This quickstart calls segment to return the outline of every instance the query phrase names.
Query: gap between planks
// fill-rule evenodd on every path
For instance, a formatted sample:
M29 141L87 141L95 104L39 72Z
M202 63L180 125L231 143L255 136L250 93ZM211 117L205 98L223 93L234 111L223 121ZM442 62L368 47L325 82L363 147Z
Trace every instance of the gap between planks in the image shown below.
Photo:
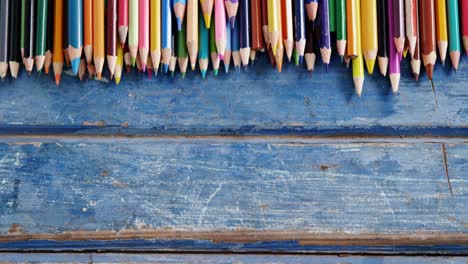
M136 143L159 142L179 142L220 143L273 143L296 144L443 144L443 148L447 144L468 144L468 136L450 137L412 136L407 136L403 137L397 136L343 136L314 136L280 135L276 136L254 135L244 136L222 135L140 135L136 136L120 135L95 135L92 134L88 135L0 135L0 143L13 144L36 144L57 142L72 143L111 143L119 142L123 143L128 142Z

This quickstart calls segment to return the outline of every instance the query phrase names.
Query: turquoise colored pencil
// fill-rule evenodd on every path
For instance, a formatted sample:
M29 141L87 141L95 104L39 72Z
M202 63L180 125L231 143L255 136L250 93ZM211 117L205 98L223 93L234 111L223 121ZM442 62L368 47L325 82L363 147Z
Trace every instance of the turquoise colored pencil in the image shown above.
M199 48L198 53L198 61L201 74L203 78L204 79L205 79L207 70L208 69L209 53L209 32L204 21L204 17L202 12L200 9L199 16L199 29L198 44Z
M461 49L460 29L459 20L459 15L458 0L447 0L448 19L449 39L449 49L450 57L453 69L457 72L459 64Z

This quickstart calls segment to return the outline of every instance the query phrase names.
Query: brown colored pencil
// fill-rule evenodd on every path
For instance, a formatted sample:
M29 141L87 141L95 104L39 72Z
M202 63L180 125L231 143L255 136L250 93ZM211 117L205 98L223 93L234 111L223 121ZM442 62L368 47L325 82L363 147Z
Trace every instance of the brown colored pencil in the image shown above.
M423 0L419 2L419 11L420 39L421 57L427 73L429 79L432 80L434 67L437 58L436 51L437 46L436 45L435 15L435 10L434 1Z

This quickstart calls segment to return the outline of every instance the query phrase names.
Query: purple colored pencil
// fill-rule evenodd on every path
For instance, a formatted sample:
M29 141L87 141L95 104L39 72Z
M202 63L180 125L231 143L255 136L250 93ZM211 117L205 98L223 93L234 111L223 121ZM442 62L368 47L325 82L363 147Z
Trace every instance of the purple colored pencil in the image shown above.
M318 9L319 7L320 24L321 28L320 33L320 50L323 63L327 64L327 67L330 62L331 52L330 30L329 15L329 1L327 0L319 0L319 4Z
M390 78L393 94L398 92L400 77L400 56L394 44L394 40L391 38L389 38L389 68ZM395 26L394 20L396 19L393 7L394 2L399 0L388 0L388 17L389 21L388 26L389 34L390 36L394 35L395 31Z
M388 8L393 8L393 24L394 32L388 36L393 36L394 40L394 44L396 48L399 53L402 53L404 48L405 42L405 25L404 16L405 18L404 11L404 1L402 0L393 0L393 3L391 7L389 4Z

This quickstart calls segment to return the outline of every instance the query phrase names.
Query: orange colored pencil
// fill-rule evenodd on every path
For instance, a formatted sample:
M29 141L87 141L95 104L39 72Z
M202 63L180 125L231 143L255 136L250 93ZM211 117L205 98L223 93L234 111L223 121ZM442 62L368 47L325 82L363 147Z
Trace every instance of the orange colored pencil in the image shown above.
M93 0L83 0L83 16L84 20L83 23L84 45L84 51L87 63L89 64L92 62L93 54Z
M93 44L94 54L93 58L97 76L100 81L105 59L105 37L104 26L105 4L105 0L93 0Z

